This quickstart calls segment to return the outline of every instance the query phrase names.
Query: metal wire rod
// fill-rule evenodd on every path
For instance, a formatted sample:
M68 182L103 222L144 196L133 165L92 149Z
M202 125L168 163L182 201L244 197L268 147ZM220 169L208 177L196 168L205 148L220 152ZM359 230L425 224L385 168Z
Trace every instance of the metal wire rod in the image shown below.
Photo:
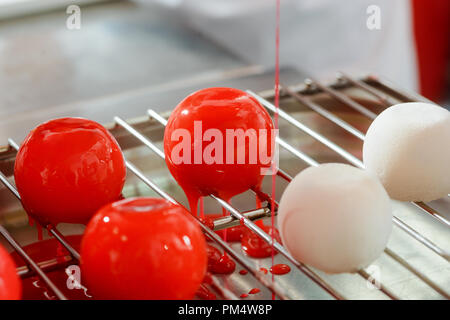
M274 245L275 249L284 255L298 267L300 271L306 275L313 281L334 297L338 299L343 299L343 296L330 286L313 271L308 267L296 261L277 241ZM235 217L241 221L254 232L261 236L264 240L270 244L272 243L271 237L256 225L244 216L238 211L233 208L227 203L223 200L214 196L210 196L221 204L224 208L228 210L232 208ZM146 141L145 146L146 144L152 150L158 148L148 139L144 137ZM126 130L128 126L124 126L121 124ZM163 153L161 150L157 154ZM129 132L134 135L132 131ZM203 227L207 228L206 226Z
M270 290L283 299L287 299L288 296L281 287L278 286L261 274L257 269L253 267L252 263L245 257L237 253L224 241L212 230L200 221L197 217L193 216L197 221L202 230L214 241L220 246L237 261L255 277L259 281ZM148 186L165 199L175 204L182 206L187 210L189 210L178 202L168 194L160 188L153 182L148 178L137 168L131 163L127 161L126 164L128 169L132 172Z
M57 287L47 276L45 273L38 265L22 248L2 225L0 225L0 233L9 243L19 255L27 264L31 270L33 270L51 291L55 294L58 299L63 300L68 300L65 296ZM0 175L3 176L3 174Z
M321 142L348 160L353 159L352 163L360 168L365 168L362 162L342 148L333 143L326 138L318 134L318 133L307 127L280 109L278 111L280 116L298 128L302 130L317 140ZM394 223L414 238L450 262L450 254L436 245L412 228L396 217L393 217ZM281 146L285 148L300 159L305 160L308 164L317 166L319 163L293 147L286 143L281 144ZM265 99L250 91L246 91L254 97L267 108L275 112L276 110L275 106ZM307 132L301 128L308 128ZM441 217L438 221L445 219ZM436 219L435 215L430 215ZM426 211L424 212L431 213Z

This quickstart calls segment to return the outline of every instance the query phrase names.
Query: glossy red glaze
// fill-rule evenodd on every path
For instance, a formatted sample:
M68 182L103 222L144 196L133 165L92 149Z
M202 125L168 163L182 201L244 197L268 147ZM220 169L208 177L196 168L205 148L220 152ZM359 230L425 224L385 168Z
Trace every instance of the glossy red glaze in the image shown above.
M204 237L197 223L185 209L162 199L144 198L133 198L119 201L105 206L98 211L89 223L85 231L81 246L81 264L83 279L95 298L102 299L192 299L204 278L207 265L206 245Z
M212 194L217 195L226 200L253 187L259 189L263 176L260 171L270 168L270 159L267 164L259 155L255 163L250 164L249 153L249 143L234 143L234 148L226 149L226 129L233 129L254 130L259 138L259 129L267 129L266 148L258 149L258 154L272 155L271 146L273 123L267 111L252 97L243 91L231 88L210 88L200 90L188 96L173 111L169 119L165 130L164 141L165 160L171 173L185 192L189 200L192 212L196 212L198 197ZM223 152L223 163L206 164L203 155L208 145L212 146L213 142L217 143ZM177 161L181 154L179 148L184 142L184 138L173 136L181 130L189 134L186 150L190 150L191 155L185 155L190 161ZM209 129L217 129L221 134L223 141L202 141L202 133ZM245 161L241 164L237 163L238 150L245 150ZM201 121L201 130L200 135L194 135L194 121ZM227 163L227 153L234 151L234 163ZM201 150L200 155L196 164L195 150ZM201 146L194 149L194 145Z
M39 241L23 247L24 251L36 262L43 262L52 260L56 258L59 263L65 263L66 266L75 264L76 262L67 260L70 255L66 249L61 247L60 243L54 239ZM46 287L42 280L35 276L22 279L22 300L50 300L56 298L52 291ZM83 289L69 289L67 285L68 276L65 272L64 264L53 270L45 272L49 278L62 292L69 300L83 300L90 299L86 294L90 295L90 291L85 292ZM75 250L79 251L81 239L81 235L70 235L65 238ZM10 254L19 268L26 265L22 258L15 251ZM82 278L81 280L82 285L84 285Z
M22 288L21 283L16 271L16 266L13 260L7 251L0 244L0 300L17 300L21 299Z
M248 271L244 269L243 269L238 272L242 275L244 275L248 274Z
M240 298L247 298L248 296L249 295L244 293L240 295Z
M217 299L215 294L208 289L204 284L201 284L199 288L196 293L196 296L201 299L206 300L215 300Z
M264 258L272 256L272 246L265 241L256 234L252 232L246 232L242 239L241 244L243 251L248 255L255 258ZM267 233L274 236L274 240L281 242L281 238L280 238L278 230L269 226L261 225L260 227Z
M78 118L62 118L49 121L40 125L31 131L19 149L16 159L14 172L16 185L21 197L22 203L27 213L44 224L50 223L55 224L62 222L71 223L87 223L93 214L102 206L119 198L125 181L126 173L124 158L118 144L114 138L104 127L97 123L89 120Z
M220 250L213 246L207 244L208 266L208 271L214 274L229 274L234 272L236 265L234 261L227 255L220 252Z
M283 275L289 273L291 269L288 265L284 264L276 264L270 268L270 272L273 274L278 275Z
M260 292L260 289L258 288L254 288L250 290L249 293L250 294L256 294Z

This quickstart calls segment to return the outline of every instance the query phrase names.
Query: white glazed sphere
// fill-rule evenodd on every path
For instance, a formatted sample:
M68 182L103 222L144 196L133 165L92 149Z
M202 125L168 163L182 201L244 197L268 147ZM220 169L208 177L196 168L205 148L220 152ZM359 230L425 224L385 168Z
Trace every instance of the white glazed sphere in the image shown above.
M392 212L390 199L378 179L363 170L344 164L331 163L321 165L317 167L311 167L301 172L292 180L283 193L278 210L278 224L283 244L296 260L329 273L355 272L373 262L382 252L386 246L392 229Z
M398 104L383 111L373 122L369 128L364 142L363 151L364 164L366 169L378 176L391 198L403 201L431 201L445 196L450 193L450 112L441 107L426 103L415 102Z

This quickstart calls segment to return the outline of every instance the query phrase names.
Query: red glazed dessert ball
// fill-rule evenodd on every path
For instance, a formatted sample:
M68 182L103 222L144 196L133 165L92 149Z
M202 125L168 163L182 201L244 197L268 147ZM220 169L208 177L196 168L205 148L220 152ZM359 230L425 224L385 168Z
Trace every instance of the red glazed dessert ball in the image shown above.
M21 283L16 271L16 267L12 259L6 250L0 245L0 300L17 300L21 299L21 294L22 290Z
M210 88L200 90L188 96L173 111L166 126L164 138L164 148L167 166L173 176L186 193L190 203L191 211L195 211L198 197L212 194L228 199L251 188L259 188L264 176L263 172L270 168L273 151L272 144L275 138L273 123L268 113L255 98L240 90L231 88Z
M119 201L105 206L99 210L89 223L85 231L81 246L81 259L82 281L96 299L192 299L204 278L207 266L206 244L203 233L197 223L184 208L162 199L146 198L132 198Z
M19 150L16 159L14 172L15 180L24 208L31 217L45 224L70 223L87 223L93 214L102 206L119 198L125 181L126 169L122 152L114 137L102 126L94 121L78 118L62 118L49 121L38 126L29 133Z

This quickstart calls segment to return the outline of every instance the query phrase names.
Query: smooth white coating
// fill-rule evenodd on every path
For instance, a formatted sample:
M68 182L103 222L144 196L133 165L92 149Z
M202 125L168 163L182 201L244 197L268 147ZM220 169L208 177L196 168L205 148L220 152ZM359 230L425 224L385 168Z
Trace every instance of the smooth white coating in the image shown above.
M378 179L363 170L344 164L329 163L315 167L311 167L299 173L290 183L284 192L280 201L278 213L278 224L283 244L296 260L312 266L328 273L334 273L355 272L360 269L367 266L377 258L385 248L392 230L392 216L391 201Z
M398 104L383 111L372 123L367 132L363 148L363 157L366 170L376 174L389 194L391 198L403 201L431 201L445 196L450 193L450 112L442 107L426 103L415 102Z

